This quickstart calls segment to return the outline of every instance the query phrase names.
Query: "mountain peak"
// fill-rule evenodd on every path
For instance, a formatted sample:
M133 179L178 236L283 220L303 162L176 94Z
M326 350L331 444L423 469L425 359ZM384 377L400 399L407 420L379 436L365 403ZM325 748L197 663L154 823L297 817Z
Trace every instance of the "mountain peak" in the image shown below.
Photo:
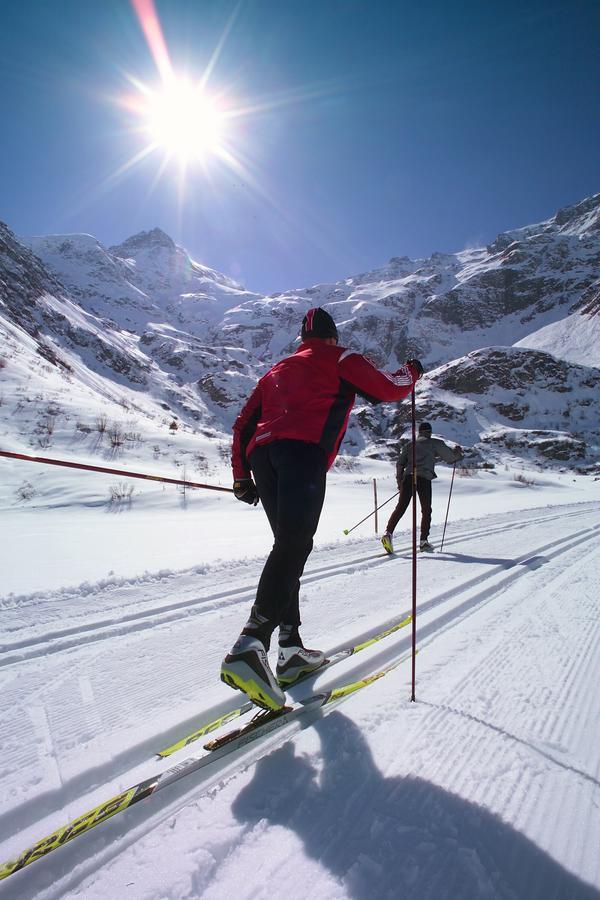
M560 227L576 223L581 226L581 230L592 228L596 229L600 223L599 221L600 205L600 192L579 202L563 208L558 211L554 217L556 224Z
M148 231L142 231L128 238L120 244L110 248L110 251L121 257L126 256L132 256L141 250L162 248L173 251L176 249L175 243L170 236L165 233L162 229L156 227Z

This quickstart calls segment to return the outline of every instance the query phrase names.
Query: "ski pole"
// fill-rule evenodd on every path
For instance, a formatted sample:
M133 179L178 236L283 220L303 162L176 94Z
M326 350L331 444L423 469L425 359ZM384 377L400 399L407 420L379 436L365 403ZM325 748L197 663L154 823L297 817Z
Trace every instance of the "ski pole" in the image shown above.
M189 487L233 493L233 489L220 486L193 482L154 475L85 464L63 460L59 460L42 457L37 457L0 450L0 457L65 467L108 474L120 475L126 477L136 478Z
M374 503L374 526L375 534L379 533L378 532L378 527L377 504L378 506L377 497L377 489L376 478L373 478Z
M417 480L416 447L416 423L415 390L413 386L411 398L412 442L412 563L412 682L411 701L415 702L416 670L416 621L417 609L416 605L417 589L417 559L416 538L417 516L416 512Z
M373 515L380 509L396 497L397 497L400 492L399 490L391 496L388 499L378 506L375 509L349 529L344 529L343 532L346 536L347 535L365 521Z
M440 549L440 553L443 549L443 545L446 531L446 527L451 498L454 479L455 476L456 464L454 464L453 469L450 488L447 507L442 539Z

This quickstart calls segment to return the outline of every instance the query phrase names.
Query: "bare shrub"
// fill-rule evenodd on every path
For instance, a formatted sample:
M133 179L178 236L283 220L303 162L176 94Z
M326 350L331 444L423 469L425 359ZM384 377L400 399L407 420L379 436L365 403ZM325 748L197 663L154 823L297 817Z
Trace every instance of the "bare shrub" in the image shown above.
M456 470L456 474L460 477L474 477L476 473L475 467L465 466L457 466Z
M56 425L56 419L54 414L48 414L42 423L42 426L48 435L52 435L54 433Z
M0 369L4 368L6 365L6 358L1 356L0 357Z
M107 431L108 421L107 416L104 414L99 414L96 419L96 429L99 434L103 434Z
M232 450L231 443L227 443L219 442L217 446L218 455L223 461L230 462L231 458L231 454Z
M198 471L202 472L206 472L209 470L209 466L207 457L203 454L197 451L192 457L192 461L194 468Z
M111 503L119 503L125 501L131 501L134 489L134 486L125 482L121 482L110 486L109 491Z
M118 423L114 423L109 427L107 432L110 443L112 448L117 448L123 445L124 439L124 435L121 427Z
M24 481L16 490L17 499L21 501L28 501L32 499L36 494L36 490L32 484L28 481Z
M528 487L533 486L537 483L532 479L527 478L524 474L520 473L516 473L514 476L514 480L519 483Z
M334 466L335 469L341 471L355 472L361 470L360 462L354 458L349 456L338 456L335 461Z

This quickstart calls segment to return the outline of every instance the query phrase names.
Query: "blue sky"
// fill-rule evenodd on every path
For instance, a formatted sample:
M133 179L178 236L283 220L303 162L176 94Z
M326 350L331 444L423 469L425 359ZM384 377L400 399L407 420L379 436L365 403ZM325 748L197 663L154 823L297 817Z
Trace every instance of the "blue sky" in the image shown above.
M233 169L217 157L187 171L184 184L173 161L160 170L164 153L159 149L117 178L114 174L145 146L130 112L116 101L131 90L131 77L151 86L161 82L154 59L130 0L4 0L0 5L1 148L0 217L20 235L87 231L109 246L140 230L161 227L202 262L239 279L250 289L266 293L338 279L384 264L393 254L417 257L484 244L501 231L547 218L561 207L600 191L600 1L592 0L529 2L425 2L373 0L154 0L173 70L201 77L210 64L207 93L227 93L231 109L255 109L231 121L227 144L243 169Z

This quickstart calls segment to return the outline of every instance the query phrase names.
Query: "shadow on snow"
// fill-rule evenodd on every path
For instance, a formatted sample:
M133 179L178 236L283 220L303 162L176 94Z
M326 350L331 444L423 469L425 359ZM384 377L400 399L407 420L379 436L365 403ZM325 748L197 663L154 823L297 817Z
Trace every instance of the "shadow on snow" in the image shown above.
M235 817L251 827L265 820L292 830L303 841L306 853L338 879L345 896L361 900L388 898L407 900L509 900L600 900L600 892L573 875L521 833L485 809L420 778L383 777L375 765L368 745L356 725L337 710L313 723L321 739L323 769L319 775L304 757L295 756L293 742L286 744L258 762L252 782L240 792L232 807Z

